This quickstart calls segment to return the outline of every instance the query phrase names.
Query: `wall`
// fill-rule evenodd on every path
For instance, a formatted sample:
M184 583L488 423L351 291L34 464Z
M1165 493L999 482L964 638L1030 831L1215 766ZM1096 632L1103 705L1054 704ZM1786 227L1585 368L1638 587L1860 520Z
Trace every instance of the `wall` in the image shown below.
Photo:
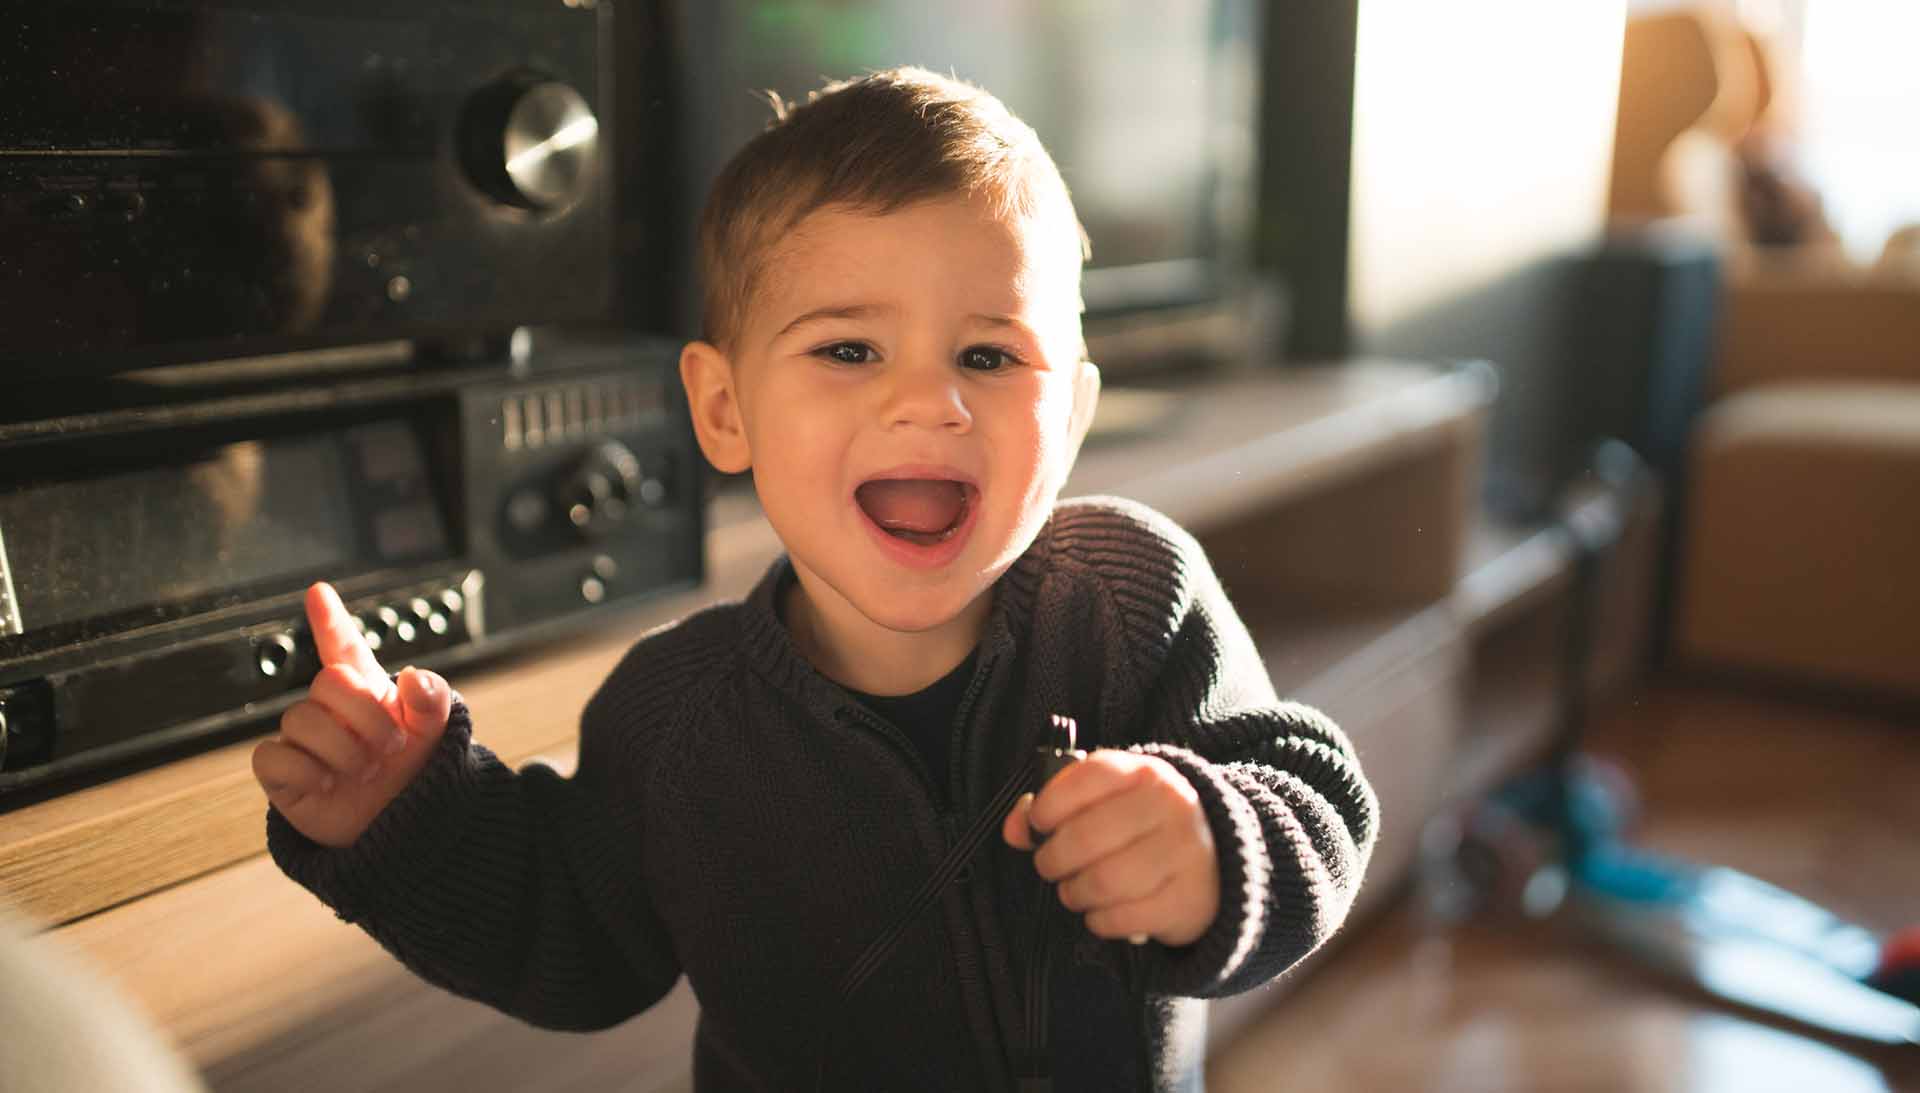
M1488 456L1497 492L1513 479L1533 494L1512 507L1528 508L1542 502L1568 433L1576 428L1573 340L1582 321L1581 262L1603 237L1627 0L1584 0L1547 4L1532 0L1463 0L1441 5L1415 0L1363 0L1357 22L1346 290L1349 352L1428 359L1486 359L1502 374L1502 395L1490 427Z
M1543 4L1535 0L1459 0L1445 5L1416 0L1365 0L1360 9L1355 82L1349 294L1352 321L1364 344L1471 286L1489 284L1531 263L1591 244L1603 229L1625 10L1620 0Z

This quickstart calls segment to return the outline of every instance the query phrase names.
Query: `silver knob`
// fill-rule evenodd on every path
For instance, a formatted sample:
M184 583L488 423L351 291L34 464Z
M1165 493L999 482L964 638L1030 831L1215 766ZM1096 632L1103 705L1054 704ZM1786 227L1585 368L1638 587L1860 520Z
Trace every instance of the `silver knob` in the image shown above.
M368 616L362 615L354 618L356 628L362 636L369 650L376 653L380 651L386 640L385 624L375 616L370 622Z
M261 676L268 678L279 678L289 669L295 653L295 642L291 633L281 632L260 639L256 644L256 666Z
M630 501L640 493L641 477L639 460L628 448L616 441L606 441L587 453L558 484L555 501L572 526L590 539L604 536L628 517Z
M591 181L598 151L598 121L584 98L570 86L555 81L535 85L518 99L508 115L504 144L507 174L524 199L537 207L548 208L566 204L581 194Z
M384 605L377 608L375 614L377 621L370 626L370 632L378 632L391 641L403 644L411 643L417 635L415 623L409 618L404 617L393 607Z
M459 152L470 179L485 192L506 203L528 209L554 211L573 203L592 189L599 170L599 122L585 98L571 86L522 71L479 89L469 100L460 123ZM528 441L532 442L532 426L529 422Z

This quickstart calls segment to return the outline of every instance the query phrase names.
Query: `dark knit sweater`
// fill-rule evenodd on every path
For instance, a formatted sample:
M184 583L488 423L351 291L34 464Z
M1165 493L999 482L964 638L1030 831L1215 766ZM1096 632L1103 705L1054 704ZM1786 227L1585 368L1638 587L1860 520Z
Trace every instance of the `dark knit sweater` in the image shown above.
M350 849L326 850L269 811L269 847L281 867L426 979L544 1027L607 1028L640 1013L686 974L702 1007L693 1048L699 1090L808 1090L824 1056L826 1089L1004 1090L1022 1037L1026 928L1004 920L1033 887L1032 861L994 838L845 1008L836 999L843 972L900 911L955 837L1038 742L1050 712L1077 718L1083 747L1131 747L1167 760L1198 790L1220 854L1221 910L1207 934L1186 948L1104 942L1079 929L1050 988L1053 1037L1076 1068L1056 1072L1057 1090L1198 1089L1206 998L1251 989L1287 969L1336 930L1360 882L1374 839L1377 805L1343 733L1313 709L1277 701L1253 645L1193 538L1162 516L1134 503L1104 497L1063 503L1002 580L957 716L948 770L931 773L905 738L803 660L778 617L778 594L792 568L780 559L747 599L698 612L637 643L590 701L582 717L579 768L571 779L535 763L517 774L472 740L467 708L458 701L437 755ZM932 778L945 778L953 810L939 808ZM1153 1075L1137 1074L1143 1034Z

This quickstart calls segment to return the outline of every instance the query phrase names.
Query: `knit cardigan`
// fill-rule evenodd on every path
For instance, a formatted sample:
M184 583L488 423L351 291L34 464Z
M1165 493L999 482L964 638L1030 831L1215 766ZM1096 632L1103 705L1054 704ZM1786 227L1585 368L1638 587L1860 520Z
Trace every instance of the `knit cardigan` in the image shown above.
M1033 886L1032 858L990 838L973 864L908 931L887 965L843 1005L836 992L846 969L904 907L959 833L1044 736L1049 713L1075 717L1083 747L1132 748L1170 762L1197 790L1219 854L1221 909L1205 936L1182 948L1100 941L1079 927L1050 993L1052 1034L1075 1063L1055 1074L1055 1090L1199 1089L1206 999L1251 989L1292 966L1335 932L1358 889L1376 835L1377 803L1345 735L1317 710L1278 701L1250 638L1195 539L1163 516L1129 500L1094 498L1060 503L1031 546L995 585L993 607L955 723L949 771L929 772L909 742L803 659L778 614L792 565L781 557L745 600L709 607L638 641L583 711L578 768L571 778L535 763L516 773L475 741L463 701L425 769L348 849L315 845L270 808L268 846L281 868L427 980L540 1026L581 1031L611 1027L643 1011L686 975L701 1006L693 1046L696 1087L704 1093L754 1089L1011 1089L1023 1032L1025 926L1004 920L1008 893ZM951 811L940 810L934 778L946 778Z

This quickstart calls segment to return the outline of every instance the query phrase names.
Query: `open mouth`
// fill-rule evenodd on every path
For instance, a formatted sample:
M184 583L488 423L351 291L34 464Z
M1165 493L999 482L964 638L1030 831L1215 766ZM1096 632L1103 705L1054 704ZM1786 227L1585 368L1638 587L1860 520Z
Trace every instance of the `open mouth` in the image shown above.
M855 491L855 499L869 519L890 536L920 546L932 546L950 539L965 524L974 500L975 488L965 483L943 479L876 479L861 484Z

